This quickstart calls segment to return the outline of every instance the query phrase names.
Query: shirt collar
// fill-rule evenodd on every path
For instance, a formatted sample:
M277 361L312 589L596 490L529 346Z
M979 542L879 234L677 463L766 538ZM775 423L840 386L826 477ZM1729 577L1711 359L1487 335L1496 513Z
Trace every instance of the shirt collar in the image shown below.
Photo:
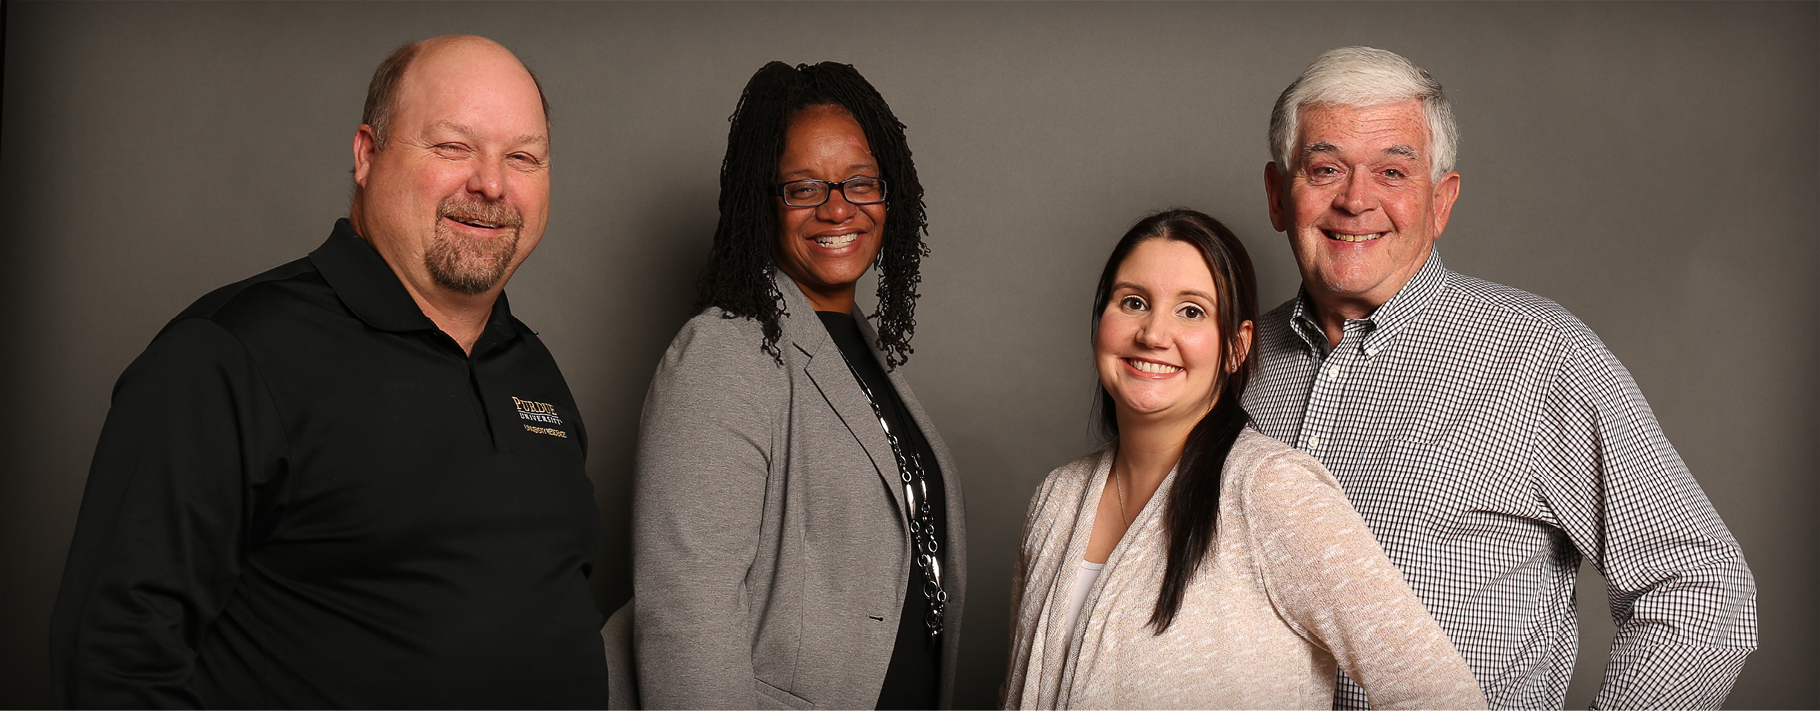
M1318 321L1314 318L1312 304L1304 283L1298 290L1289 321L1292 329L1312 351L1319 353L1324 352L1325 336Z
M1422 313L1442 291L1450 272L1445 268L1437 250L1432 249L1424 265L1391 299L1364 318L1349 321L1362 323L1367 330L1366 336L1359 344L1361 349L1372 355L1385 346L1406 326ZM1311 301L1304 286L1299 292L1289 320L1292 328L1308 346L1318 352L1325 352L1326 336L1314 313Z
M438 330L436 324L426 316L379 253L353 229L348 219L338 219L327 241L309 255L311 261L340 299L358 318L376 329L398 332L428 330ZM472 351L476 355L522 332L533 333L511 315L507 296L502 292L494 302L488 324Z
M477 357L498 346L508 342L521 335L537 335L534 331L513 316L510 311L507 295L502 290L495 301L486 327L472 349L472 356Z

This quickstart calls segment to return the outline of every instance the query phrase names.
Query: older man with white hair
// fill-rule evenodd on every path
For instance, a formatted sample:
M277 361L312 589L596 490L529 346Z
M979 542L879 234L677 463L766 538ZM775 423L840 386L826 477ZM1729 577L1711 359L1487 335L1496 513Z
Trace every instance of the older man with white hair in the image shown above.
M1272 114L1265 181L1273 227L1287 234L1303 279L1301 294L1263 317L1257 331L1258 370L1244 401L1259 430L1313 454L1335 475L1389 556L1468 662L1493 708L1561 707L1577 649L1575 574L1585 558L1605 575L1618 632L1595 707L1719 707L1756 641L1755 587L1738 545L1666 438L1629 373L1587 326L1548 298L1449 271L1435 250L1461 186L1454 164L1458 130L1439 82L1401 56L1381 50L1350 46L1321 55L1279 98ZM1335 708L1365 708L1364 692L1343 675L1336 690Z

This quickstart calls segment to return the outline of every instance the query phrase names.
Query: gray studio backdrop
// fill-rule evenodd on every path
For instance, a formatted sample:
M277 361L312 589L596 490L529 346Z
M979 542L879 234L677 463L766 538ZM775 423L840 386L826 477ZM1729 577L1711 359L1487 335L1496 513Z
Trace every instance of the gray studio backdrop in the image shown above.
M1816 497L1816 204L1820 202L1820 4L1779 4L501 3L13 3L6 4L1 293L9 335L0 353L0 438L0 705L49 705L46 625L112 381L167 320L203 292L305 254L325 238L349 198L350 146L371 69L397 43L444 33L481 33L507 44L540 74L554 108L555 164L551 230L510 288L516 313L537 328L564 368L593 436L589 467L605 522L596 599L608 611L629 596L628 482L640 403L657 358L683 320L710 240L727 117L746 78L766 60L851 62L875 83L905 123L927 193L931 245L908 376L956 455L965 481L971 560L959 703L988 707L1003 674L1010 568L1027 498L1048 470L1089 450L1088 312L1093 280L1122 229L1148 210L1187 205L1226 219L1253 250L1266 305L1291 297L1297 282L1287 243L1270 229L1261 187L1267 115L1275 95L1321 50L1356 43L1394 49L1432 71L1454 95L1463 132L1463 193L1441 248L1451 268L1550 296L1586 320L1631 369L1668 433L1743 546L1759 583L1762 642L1729 700L1733 707L1816 707ZM1589 702L1612 634L1601 585L1588 573L1582 595L1585 639L1569 703Z

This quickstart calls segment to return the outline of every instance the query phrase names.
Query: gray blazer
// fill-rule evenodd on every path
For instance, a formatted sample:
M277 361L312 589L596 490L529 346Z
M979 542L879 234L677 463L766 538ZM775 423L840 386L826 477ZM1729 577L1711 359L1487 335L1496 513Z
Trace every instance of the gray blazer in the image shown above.
M871 708L876 703L894 645L912 561L903 495L893 453L861 389L805 296L790 278L780 274L776 280L788 310L780 319L782 367L761 350L761 327L755 319L726 319L713 308L687 322L669 347L650 385L642 418L634 482L633 540L635 600L633 631L640 700L648 708ZM945 483L948 545L943 566L948 595L941 665L941 704L950 706L965 585L964 509L954 460L900 373L893 371L890 378L936 454ZM870 343L877 338L863 318L859 321Z

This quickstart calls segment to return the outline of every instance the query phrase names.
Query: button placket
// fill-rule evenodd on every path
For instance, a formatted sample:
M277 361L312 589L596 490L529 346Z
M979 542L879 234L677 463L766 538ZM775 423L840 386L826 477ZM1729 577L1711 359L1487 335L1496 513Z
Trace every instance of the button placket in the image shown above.
M1335 401L1334 381L1325 376L1329 368L1334 362L1337 349L1322 357L1318 356L1314 365L1313 380L1297 447L1317 456L1324 437L1330 431L1334 409L1332 405Z
M1337 431L1336 419L1345 395L1344 383L1347 374L1361 365L1358 355L1361 349L1357 344L1371 332L1370 321L1349 320L1344 327L1340 344L1322 357L1316 356L1312 384L1297 447L1319 458L1323 445L1330 445Z

